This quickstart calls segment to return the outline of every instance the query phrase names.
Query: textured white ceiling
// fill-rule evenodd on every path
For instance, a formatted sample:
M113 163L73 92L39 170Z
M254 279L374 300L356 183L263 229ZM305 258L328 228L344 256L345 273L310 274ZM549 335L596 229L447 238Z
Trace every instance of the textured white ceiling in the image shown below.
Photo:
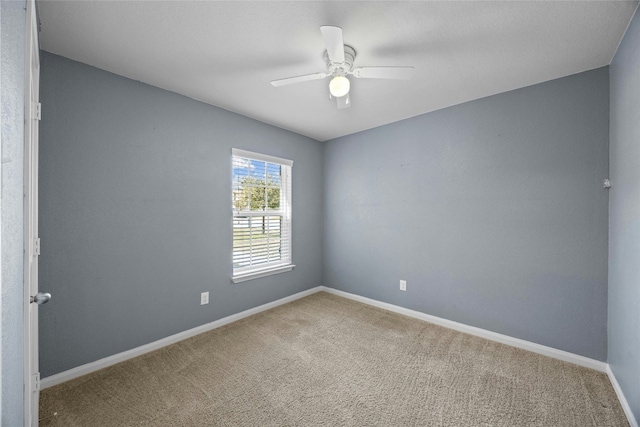
M39 7L42 26L41 45L44 50L168 90L323 141L478 98L609 65L638 3L617 1L500 1L496 2L298 1L76 1L40 0ZM357 50L355 66L413 65L416 71L411 81L401 81L352 79L352 107L341 111L328 98L328 79L277 88L270 86L271 80L325 70L320 25L342 26L345 42Z

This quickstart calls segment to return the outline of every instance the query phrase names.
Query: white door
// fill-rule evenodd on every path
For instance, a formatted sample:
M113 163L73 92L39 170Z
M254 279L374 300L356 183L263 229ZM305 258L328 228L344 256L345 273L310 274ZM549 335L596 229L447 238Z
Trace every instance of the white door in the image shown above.
M38 292L38 258L39 254L38 221L38 132L40 116L39 91L39 51L38 28L35 0L27 0L27 7L25 103L24 190L24 288L25 292L24 329L24 418L25 426L38 426L39 381L38 336L38 306L48 301L50 295Z

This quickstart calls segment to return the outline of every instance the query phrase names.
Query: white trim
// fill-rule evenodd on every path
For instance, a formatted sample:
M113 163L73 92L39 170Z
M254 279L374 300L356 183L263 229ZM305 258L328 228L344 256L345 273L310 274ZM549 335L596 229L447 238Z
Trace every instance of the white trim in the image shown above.
M233 283L238 283L250 280L264 277L290 271L296 266L292 264L288 264L283 266L279 266L267 269L261 269L257 271L252 271L235 275L231 279Z
M38 237L38 197L39 119L38 113L40 80L40 67L37 6L35 0L27 0L26 5L25 68L24 142L23 175L24 184L23 199L23 244L24 248L23 267L23 361L23 411L24 425L29 427L38 426L39 412L39 372L38 305L31 303L31 296L38 294L38 254L34 248Z
M259 153L249 151L240 149L232 148L231 151L233 156L237 156L251 159L252 160L264 161L266 162L284 165L292 167L293 163L293 160L286 159Z
M639 427L638 423L624 394L610 366L611 365L607 365L606 372L612 385L625 414L630 425L630 427Z
M279 306L321 291L323 287L320 286L268 303L226 317L207 324L190 329L133 349L110 356L51 376L41 379L41 389L45 389L99 370L175 343L194 336L220 327L229 324L247 317Z
M557 349L475 327L398 306L327 287L322 286L324 291L373 306L404 315L432 323L462 332L522 349L592 369L602 372L606 372L607 367L607 363Z

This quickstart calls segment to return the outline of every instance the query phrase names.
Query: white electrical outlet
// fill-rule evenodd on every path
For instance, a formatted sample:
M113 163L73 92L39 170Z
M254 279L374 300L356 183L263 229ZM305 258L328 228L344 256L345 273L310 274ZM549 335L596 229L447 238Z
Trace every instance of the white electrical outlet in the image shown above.
M200 303L201 305L205 305L209 303L209 292L202 292L201 295L201 299Z
M406 291L407 289L407 284L406 280L400 280L400 285L399 287L401 291Z

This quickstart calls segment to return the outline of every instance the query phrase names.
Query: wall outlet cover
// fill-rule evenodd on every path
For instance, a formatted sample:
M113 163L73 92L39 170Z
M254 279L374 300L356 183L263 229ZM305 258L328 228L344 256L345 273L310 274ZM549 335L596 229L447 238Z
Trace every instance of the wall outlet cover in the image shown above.
M203 305L208 304L209 302L209 292L202 292L201 295L201 299L200 304Z

